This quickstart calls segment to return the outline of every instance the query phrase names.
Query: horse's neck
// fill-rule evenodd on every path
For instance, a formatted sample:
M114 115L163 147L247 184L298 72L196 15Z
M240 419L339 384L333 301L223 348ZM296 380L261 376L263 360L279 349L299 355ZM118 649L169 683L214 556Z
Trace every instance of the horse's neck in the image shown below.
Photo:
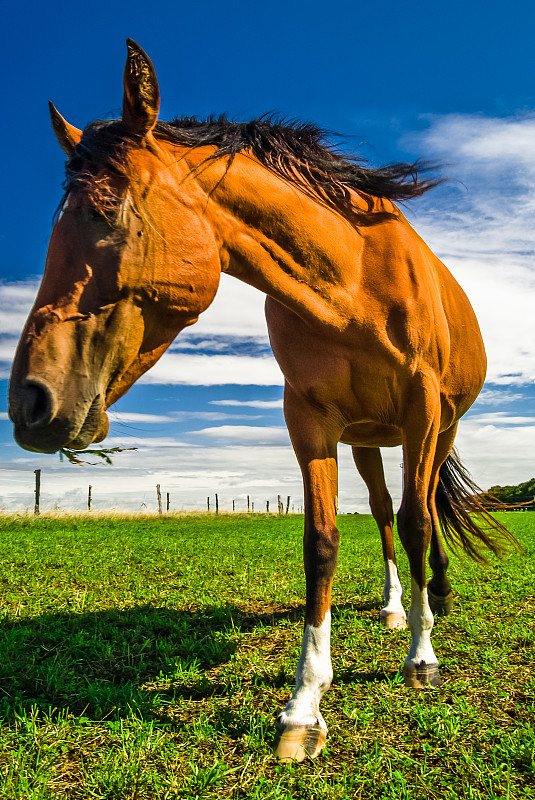
M350 281L353 298L360 267L361 240L354 227L340 215L325 207L288 182L270 172L249 157L238 155L227 173L209 193L210 200L208 213L221 247L222 261L224 271L257 288L290 308L304 318L340 327L347 315L347 305Z

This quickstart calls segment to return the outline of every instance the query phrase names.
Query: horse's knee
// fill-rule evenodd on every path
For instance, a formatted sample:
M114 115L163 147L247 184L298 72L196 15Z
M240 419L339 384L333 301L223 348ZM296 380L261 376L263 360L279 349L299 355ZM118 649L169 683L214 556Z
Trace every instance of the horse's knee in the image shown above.
M327 526L323 528L317 528L312 531L305 532L304 544L305 566L307 573L313 573L317 578L332 579L337 565L340 534L336 527Z
M449 564L449 559L445 552L439 553L434 550L431 542L431 549L429 557L429 565L434 572L440 572L444 573L447 571Z
M430 514L425 511L411 511L403 508L403 505L398 512L397 517L397 523L398 533L401 541L406 550L414 545L419 548L423 545L427 551L431 541L432 533L432 522Z
M436 526L432 535L429 559L429 565L432 569L433 575L428 585L428 593L430 606L434 614L440 616L445 616L451 612L453 604L453 596L450 582L447 576L447 571L449 564L449 559L439 538Z
M394 517L392 500L390 494L387 492L380 496L370 493L369 496L369 501L370 509L374 518L380 527L393 524Z
M430 515L426 512L414 512L401 509L398 515L398 533L408 558L412 576L422 588L425 584L425 559L432 535L432 524Z
M436 528L435 528L431 539L429 559L429 564L434 573L444 573L447 571L449 564L449 559L439 538Z

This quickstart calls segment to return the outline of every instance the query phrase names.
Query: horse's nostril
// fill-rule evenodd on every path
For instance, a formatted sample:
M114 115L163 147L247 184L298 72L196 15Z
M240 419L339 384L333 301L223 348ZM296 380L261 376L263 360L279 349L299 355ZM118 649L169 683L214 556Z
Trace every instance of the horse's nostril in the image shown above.
M42 384L32 381L27 381L25 390L26 400L24 407L26 422L27 427L36 427L45 425L52 419L53 413L53 405L51 392L48 388Z

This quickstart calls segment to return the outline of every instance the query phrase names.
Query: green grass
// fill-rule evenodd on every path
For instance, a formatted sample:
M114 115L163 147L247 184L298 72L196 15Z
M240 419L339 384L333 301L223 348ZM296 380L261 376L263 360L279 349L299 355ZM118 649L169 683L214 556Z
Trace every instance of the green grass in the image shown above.
M384 630L378 623L383 577L380 543L370 516L340 517L341 551L333 598L333 686L321 705L329 730L328 747L318 759L298 765L278 765L271 754L275 719L290 696L300 645L304 597L301 550L302 517L240 515L139 517L69 516L0 516L0 798L93 798L114 799L234 798L291 799L404 798L535 798L535 513L499 514L526 547L526 556L514 554L484 570L463 558L451 558L450 574L457 600L453 615L437 621L432 638L444 681L440 690L412 691L404 688L398 672L408 648L408 632ZM409 587L406 561L399 546L401 579Z

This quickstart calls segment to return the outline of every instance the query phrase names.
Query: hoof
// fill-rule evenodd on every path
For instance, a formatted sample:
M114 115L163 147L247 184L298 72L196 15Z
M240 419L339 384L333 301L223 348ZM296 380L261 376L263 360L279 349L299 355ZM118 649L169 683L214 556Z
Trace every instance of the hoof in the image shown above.
M304 727L288 727L283 730L278 728L274 747L274 754L279 761L288 763L292 761L303 762L307 757L314 758L319 754L326 744L326 737L327 731L319 725Z
M383 609L380 613L380 621L387 629L404 629L407 627L406 614L399 612L390 612Z
M435 595L428 587L427 592L429 605L434 615L439 616L446 616L451 613L453 606L453 595L451 591L445 596Z
M422 689L429 687L436 688L440 686L440 677L438 664L426 664L424 661L419 664L414 664L409 662L404 664L402 672L405 685L411 688Z

